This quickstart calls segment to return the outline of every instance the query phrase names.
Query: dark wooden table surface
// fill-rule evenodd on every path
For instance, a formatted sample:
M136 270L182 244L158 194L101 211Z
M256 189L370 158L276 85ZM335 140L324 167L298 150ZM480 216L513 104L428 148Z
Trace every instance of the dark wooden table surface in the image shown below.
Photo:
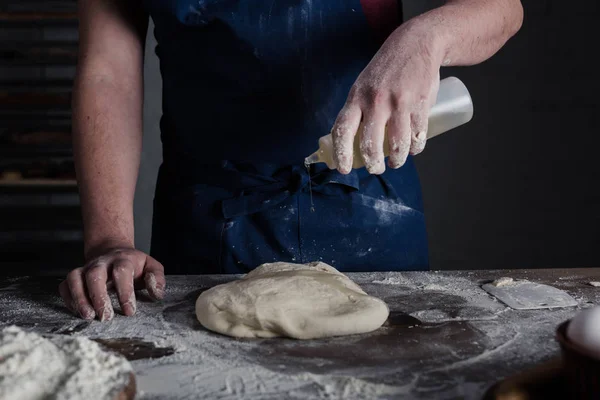
M237 398L256 399L414 398L419 399L480 399L491 386L503 378L559 356L559 348L555 338L556 327L582 309L600 303L600 289L590 285L589 281L600 281L600 269L555 269L551 270L530 270L361 273L347 274L368 292L385 300L392 313L383 328L368 334L318 340L302 341L286 339L238 340L208 332L199 325L194 314L195 299L203 290L237 277L233 276L169 276L167 295L163 302L152 303L140 292L138 312L133 318L118 314L111 322L85 321L75 318L66 311L57 295L58 278L10 278L0 281L0 326L16 325L42 333L85 335L123 352L132 360L138 383L139 399ZM513 311L482 290L480 285L503 276L545 283L566 291L579 302L576 308Z

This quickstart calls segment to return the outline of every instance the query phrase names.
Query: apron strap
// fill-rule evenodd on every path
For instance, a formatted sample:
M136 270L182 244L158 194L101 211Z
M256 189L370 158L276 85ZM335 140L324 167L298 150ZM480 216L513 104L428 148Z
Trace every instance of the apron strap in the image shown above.
M228 219L264 211L281 203L290 197L309 188L309 179L311 179L312 192L328 195L333 195L359 190L359 182L356 173L345 175L333 170L325 170L310 178L308 172L304 167L293 166L284 169L276 175L277 182L249 188L242 190L240 194L234 198L223 200L221 205L223 216Z
M342 175L336 170L331 170L325 167L319 170L310 177L306 167L297 165L289 166L281 166L266 164L258 166L254 164L235 163L230 161L224 161L219 164L196 164L171 158L163 163L165 174L170 183L180 186L196 184L203 184L224 189L232 193L233 197L221 201L221 209L223 216L228 219L260 212L276 206L291 196L308 189L310 181L314 193L335 196L359 190L359 180L357 172L353 171L347 175Z

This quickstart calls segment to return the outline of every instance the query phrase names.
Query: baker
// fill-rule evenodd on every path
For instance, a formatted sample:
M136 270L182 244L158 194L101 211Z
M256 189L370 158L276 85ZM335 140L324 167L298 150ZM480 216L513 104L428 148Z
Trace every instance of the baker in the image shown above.
M428 269L428 246L419 181L411 156L424 151L428 110L436 100L440 67L472 65L490 58L520 28L523 12L519 0L454 0L403 23L402 6L397 0L293 0L271 1L227 0L146 0L141 2L112 0L83 0L79 2L80 50L73 102L73 142L84 224L86 265L70 272L60 287L61 295L70 309L85 319L109 320L115 315L106 290L115 288L124 315L133 315L136 309L134 289L145 287L153 298L160 299L165 291L165 274L196 274L245 273L264 262L284 261L301 263L322 260L342 271L419 270ZM153 230L150 256L134 248L133 200L142 144L143 67L145 37L149 16L153 18L163 83L163 115L160 123L163 152L154 201ZM337 171L320 164L305 170L302 160L316 149L318 137L332 131ZM352 170L352 143L358 133L365 168ZM391 154L384 160L384 130L386 126Z

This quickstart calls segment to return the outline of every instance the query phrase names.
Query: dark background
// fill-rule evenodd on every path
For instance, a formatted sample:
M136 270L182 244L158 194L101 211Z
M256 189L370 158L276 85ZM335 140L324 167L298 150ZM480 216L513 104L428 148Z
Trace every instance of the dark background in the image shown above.
M594 1L574 1L570 2L526 0L524 24L519 33L491 59L477 66L442 69L443 76L455 75L465 82L472 95L475 112L471 122L429 142L426 151L417 157L423 187L430 242L431 266L436 269L595 267L600 265L600 185L600 168L597 151L600 109L598 67L592 60L597 52L599 5Z
M599 184L600 166L596 161L600 83L593 60L598 47L596 40L600 14L596 1L524 0L525 18L521 31L491 59L477 66L442 69L442 77L453 75L463 80L471 92L475 109L473 121L430 141L424 153L416 157L423 188L429 236L432 269L458 269L596 267L600 258L597 243L600 236L600 188ZM81 258L81 232L76 188L67 186L30 187L0 184L0 273L21 273L66 271L79 265ZM157 168L161 161L158 123L161 111L161 81L154 49L155 40L149 31L145 72L144 147L135 203L136 243L141 250L148 250L151 231L152 200ZM73 27L37 26L16 29L0 24L0 48L18 38L30 40L76 40ZM17 77L69 79L74 70L73 66L25 68L0 62L0 86ZM404 0L404 17L408 18L442 3L437 1ZM0 141L0 166L17 153ZM6 107L0 106L0 140L6 121Z

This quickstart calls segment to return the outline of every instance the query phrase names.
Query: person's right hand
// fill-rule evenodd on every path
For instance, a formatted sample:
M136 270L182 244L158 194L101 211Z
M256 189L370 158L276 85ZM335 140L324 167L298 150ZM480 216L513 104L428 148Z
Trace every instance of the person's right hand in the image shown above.
M97 317L102 321L111 320L115 314L108 292L109 289L115 289L123 315L132 316L136 311L136 303L135 290L145 288L152 299L158 300L164 297L165 284L164 267L156 260L143 252L130 248L111 248L100 253L101 255L94 258L87 262L85 266L72 270L67 277L59 286L60 295L70 310L85 319L93 319Z

